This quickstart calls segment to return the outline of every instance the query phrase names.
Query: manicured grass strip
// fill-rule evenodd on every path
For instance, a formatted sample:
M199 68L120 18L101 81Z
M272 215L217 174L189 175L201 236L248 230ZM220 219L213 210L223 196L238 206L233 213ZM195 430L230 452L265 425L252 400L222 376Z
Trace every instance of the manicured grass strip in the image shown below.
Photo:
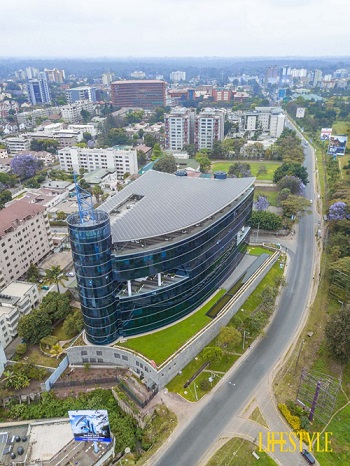
M233 438L226 443L211 459L207 464L207 466L250 466L258 464L260 466L275 466L276 464L266 453L258 451L258 446L255 445L247 440L237 438ZM259 457L259 461L252 455L254 451Z
M274 252L266 248L260 247L256 247L248 246L247 253L247 254L257 256L259 256L263 254L267 254L272 255Z
M222 162L212 162L212 171L224 171L228 172L229 166L237 162L248 163L250 166L252 176L257 177L258 180L263 180L272 181L274 172L283 162L257 161L253 161L244 159L242 160L238 160L234 159L234 160ZM268 172L258 175L258 171L261 166L265 166Z
M30 345L27 351L24 356L24 357L29 359L22 361L21 362L35 363L33 364L49 367L57 367L61 361L61 359L52 358L44 355L40 350L37 345Z
M130 339L125 343L117 344L120 346L139 352L151 360L155 361L157 365L161 364L192 337L208 324L212 320L206 314L211 307L227 292L221 288L208 302L197 311L184 320L167 328L154 333L139 337Z

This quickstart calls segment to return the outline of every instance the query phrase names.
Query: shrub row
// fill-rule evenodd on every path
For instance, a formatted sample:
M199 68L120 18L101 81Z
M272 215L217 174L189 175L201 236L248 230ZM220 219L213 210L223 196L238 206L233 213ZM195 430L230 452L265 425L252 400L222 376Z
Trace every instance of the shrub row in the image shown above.
M290 426L295 430L299 431L301 426L300 423L300 418L291 414L286 404L278 404L278 407L280 411L283 415Z

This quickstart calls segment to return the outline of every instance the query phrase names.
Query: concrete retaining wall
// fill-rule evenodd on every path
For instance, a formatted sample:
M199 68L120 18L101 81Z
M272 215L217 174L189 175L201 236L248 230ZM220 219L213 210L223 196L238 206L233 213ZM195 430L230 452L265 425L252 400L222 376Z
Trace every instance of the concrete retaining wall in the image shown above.
M51 387L52 384L55 383L69 365L69 361L68 357L65 357L51 375L45 382L41 384L41 387L42 391L50 391Z

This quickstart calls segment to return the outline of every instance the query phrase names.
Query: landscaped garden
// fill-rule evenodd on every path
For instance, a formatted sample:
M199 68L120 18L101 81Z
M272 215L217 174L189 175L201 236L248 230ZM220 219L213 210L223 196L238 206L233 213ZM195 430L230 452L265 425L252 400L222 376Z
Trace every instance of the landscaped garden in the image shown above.
M212 164L212 171L224 171L228 172L230 165L236 162L241 162L250 164L250 169L253 176L260 180L271 181L272 183L274 172L280 165L281 167L282 162L272 161L253 161L245 159L239 160L234 159L230 161L217 161L219 162L213 161ZM260 168L263 166L266 167L266 172Z
M198 310L191 315L176 324L164 329L147 335L129 339L124 343L118 343L119 346L136 351L142 354L159 365L167 359L193 336L208 324L212 320L206 314L209 310L227 291L222 288L205 304Z

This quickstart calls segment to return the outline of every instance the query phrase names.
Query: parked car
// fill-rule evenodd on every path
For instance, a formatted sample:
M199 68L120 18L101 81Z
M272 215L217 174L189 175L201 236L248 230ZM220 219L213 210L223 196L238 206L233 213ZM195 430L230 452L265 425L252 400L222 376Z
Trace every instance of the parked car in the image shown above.
M51 287L45 285L40 288L43 290L44 290L48 291L50 288Z
M307 449L303 449L301 452L301 455L305 458L308 463L308 464L312 465L316 463L315 459L314 458L311 454Z

